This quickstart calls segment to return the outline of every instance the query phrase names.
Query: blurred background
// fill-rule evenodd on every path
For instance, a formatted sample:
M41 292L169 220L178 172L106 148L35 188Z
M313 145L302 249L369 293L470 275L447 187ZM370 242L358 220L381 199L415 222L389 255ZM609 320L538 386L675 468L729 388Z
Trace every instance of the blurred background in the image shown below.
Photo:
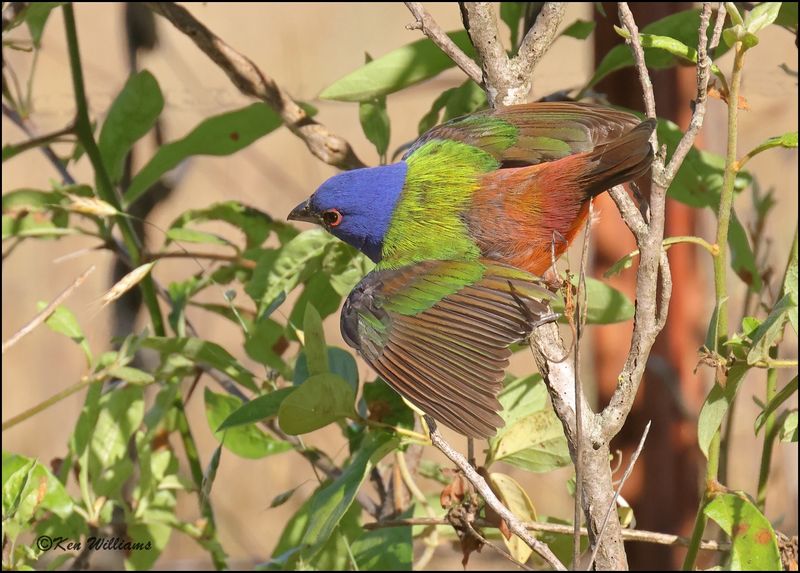
M675 287L668 326L659 339L634 411L616 445L626 463L648 419L654 422L644 453L622 494L634 509L638 528L687 535L691 529L704 464L696 443L696 417L712 381L707 368L694 371L713 302L710 258L694 246L682 245L670 250ZM319 109L318 120L349 141L363 161L374 165L379 159L360 129L357 105L316 99L323 88L363 64L365 51L375 58L422 36L405 28L413 19L402 4L206 4L186 5L195 16L266 72L296 99L311 102ZM76 15L92 117L102 118L134 65L154 73L166 98L161 125L163 142L179 138L205 118L249 103L197 47L167 22L156 17L154 37L126 23L125 3L78 4ZM163 241L162 231L184 210L234 198L281 218L336 170L313 157L300 139L281 128L231 157L197 157L175 170L175 189L152 207L147 235L154 247ZM234 566L247 566L267 560L281 530L317 481L307 462L292 452L259 460L245 460L225 452L212 494L221 540ZM99 267L65 304L76 314L96 355L106 349L113 332L132 328L121 316L115 328L112 308L99 310L98 300L111 284L113 257L104 251L81 253L92 242L74 238L56 241L26 241L2 262L2 336L4 341L36 313L36 301L50 301L92 263ZM793 34L775 27L748 55L742 90L750 109L740 115L739 155L771 136L797 129L797 80L778 68L783 64L797 71L797 50ZM4 421L75 382L86 372L81 350L47 328L39 328L2 358L2 417ZM610 28L616 21L616 7L606 4L608 19L596 12L592 3L569 3L562 27L580 18L599 22L588 42L562 36L535 70L533 99L585 84L601 56L620 41ZM42 134L62 127L73 118L74 106L61 12L56 9L48 21L34 81L32 122ZM778 206L769 218L767 258L777 274L782 274L797 219L797 150L777 150L757 156L747 165L763 190L773 189ZM65 455L65 443L84 401L79 393L3 434L3 449L46 461ZM726 484L735 489L755 491L762 440L753 435L752 422L758 411L750 396L763 396L764 376L752 372L743 385L731 429L734 438ZM609 396L627 352L631 323L591 328L584 350L584 384L600 403ZM439 93L464 81L463 74L455 69L387 98L392 128L391 150L416 138L418 122ZM784 533L797 533L797 444L776 443L766 516ZM635 248L611 201L600 201L592 241L595 274L601 275L614 261ZM571 519L572 504L564 483L572 474L571 467L541 475L504 468L527 488L539 514ZM660 115L686 126L695 89L693 67L660 72L654 77ZM2 165L2 193L21 188L46 188L59 176L40 153L30 152ZM202 336L220 344L250 367L238 329L230 323L196 308L189 315ZM715 215L674 204L669 206L667 235L700 235L714 242ZM182 570L211 566L206 553L190 539L175 533L156 566ZM631 73L617 72L595 88L615 104L640 108L640 92ZM725 107L711 98L699 146L717 153L724 153ZM683 553L650 545L629 546L632 568L677 566ZM201 396L195 396L186 407L204 464L217 444L207 424ZM638 26L691 6L687 3L634 4ZM155 268L155 277L164 284L198 271L194 260L174 260ZM444 31L462 28L457 4L425 4ZM341 461L348 453L343 439L323 430L307 437ZM459 568L461 553L442 547L429 569ZM485 551L473 557L469 568L506 568L508 563ZM734 205L746 228L754 218L750 193L742 193ZM154 152L154 138L146 138L135 148L134 165L140 168ZM31 64L28 54L8 51L7 62L24 78ZM732 309L742 308L746 286L731 273ZM302 482L306 484L287 504L269 510L271 499ZM3 143L23 141L27 136L3 117ZM179 497L179 514L186 519L199 516L195 498ZM510 368L518 375L535 368L527 353L519 353ZM634 269L612 279L616 287L632 294ZM325 323L329 342L343 347L336 319ZM91 182L91 169L84 158L72 172L79 181ZM139 32L138 44L153 44L132 62L129 40ZM207 301L223 303L221 287L207 292ZM785 346L780 354L797 358L797 347ZM463 451L466 441L448 433L452 443ZM731 55L716 63L727 72ZM360 362L361 380L373 376ZM787 382L790 372L781 372L779 388ZM142 329L145 317L140 314L133 328ZM210 224L208 230L225 234L227 230ZM439 459L431 448L424 455Z

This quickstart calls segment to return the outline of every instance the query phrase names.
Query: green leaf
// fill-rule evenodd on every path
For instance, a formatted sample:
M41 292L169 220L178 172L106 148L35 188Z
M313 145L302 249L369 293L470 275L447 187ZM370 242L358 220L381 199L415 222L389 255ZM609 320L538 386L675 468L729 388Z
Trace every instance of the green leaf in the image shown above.
M304 557L308 559L314 556L328 539L353 502L360 487L373 465L382 459L396 444L388 434L382 432L377 434L371 433L366 436L361 447L354 455L343 471L335 480L324 486L314 494L309 512L310 518L301 543Z
M794 306L789 312L789 321L797 335L798 329L798 311L797 307L798 303L798 247L797 236L795 236L792 247L790 259L786 269L783 285L783 292L790 296Z
M281 427L287 434L294 435L307 433L323 427L334 421L349 417L356 417L353 404L355 399L355 395L350 385L340 377L334 374L325 373L311 376L290 395L284 399L279 409L278 419Z
M506 24L510 31L512 51L517 51L519 35L521 25L520 21L524 12L526 3L522 2L500 2L500 16L503 22Z
M164 100L158 82L149 71L142 71L130 76L125 85L112 103L99 134L98 145L103 163L113 184L119 183L123 175L125 159L129 151L138 140L149 132L156 122L164 106Z
M223 237L214 234L187 228L172 228L167 231L166 236L169 241L174 241L204 244L210 244L228 246L236 248L237 247Z
M152 569L155 563L169 541L172 531L172 527L147 518L149 514L145 513L143 521L139 522L129 523L127 527L127 534L129 538L143 544L149 544L150 550L131 551L125 558L125 569L130 570L142 571Z
M782 442L798 442L798 410L794 410L787 413L781 424L778 436Z
M87 364L91 365L92 361L92 353L89 345L75 316L70 310L63 306L58 306L46 320L45 323L50 329L69 338L79 345L85 354L87 359ZM48 304L41 301L37 303L37 311L43 310Z
M489 477L492 488L506 507L516 516L526 522L534 522L538 520L533 503L522 486L515 480L509 476L501 473L490 473ZM532 554L532 549L521 539L513 534L510 539L503 538L510 554L520 563L526 563Z
M13 516L21 525L25 525L38 511L50 511L66 519L73 511L73 501L59 480L43 465L39 461L9 452L2 451L2 502L4 525L5 530L5 520Z
M354 393L358 392L358 368L355 359L351 353L343 349L337 347L327 346L328 371L341 377L353 388ZM301 385L310 375L307 356L305 351L301 351L296 361L293 382L295 386Z
M359 117L362 129L368 140L374 145L379 156L383 159L388 149L391 129L389 116L387 111L385 95L369 99L359 102ZM366 59L367 64L373 59L367 54Z
M596 21L586 21L581 19L577 19L564 30L560 35L571 37L580 40L585 40L594 30L596 26Z
M691 9L667 16L642 28L640 33L669 37L674 39L688 46L696 46L699 26L699 10ZM634 62L630 49L627 45L621 44L611 49L597 67L595 73L583 90L591 88L612 72L632 66ZM671 54L662 50L645 48L645 58L648 69L663 69L674 65L679 61ZM720 45L713 59L720 57L729 47Z
M353 542L352 549L353 557L360 571L412 571L413 547L412 526L376 529L365 533ZM397 517L401 519L411 517L411 510Z
M781 560L775 533L770 523L765 517L743 494L733 493L717 494L712 501L704 507L704 513L715 522L731 537L732 545L730 566L733 571L782 570Z
M781 2L761 2L747 13L744 20L744 25L749 33L755 34L764 28L776 21L782 4Z
M277 439L267 434L255 425L239 425L222 429L221 427L231 415L243 408L241 400L233 396L215 393L206 388L204 395L208 424L215 437L226 449L239 456L250 459L257 459L285 452L294 448L291 444L285 441Z
M770 361L769 349L779 343L783 336L784 328L786 323L789 319L789 314L793 308L797 312L797 301L792 299L792 293L786 293L770 312L768 316L761 324L751 337L752 342L752 346L747 356L747 361L749 365L754 365L762 361Z
M747 157L750 158L762 152L773 148L780 147L789 149L798 147L798 131L788 132L779 136L774 136L767 139L762 143L747 154Z
M663 50L683 60L696 64L698 56L696 49L672 37L649 34L640 34L640 43L643 48L649 48ZM627 29L615 26L614 28L618 35L628 40L631 36ZM716 65L712 63L711 68L712 73L721 78L721 82L725 80L724 75Z
M414 425L414 413L398 393L379 377L374 382L363 384L362 403L359 410L365 418L398 427L413 429Z
M519 418L513 423L489 440L490 452L487 462L487 466L496 461L502 461L529 471L544 472L570 464L569 453L562 425L551 409L543 408Z
M783 27L795 33L797 32L798 26L798 3L794 2L782 2L780 10L777 18L775 24Z
M547 403L547 391L540 374L534 374L526 377L513 379L506 382L504 387L498 395L498 399L502 407L501 413L505 426L498 429L497 439L514 425L525 417L546 407Z
M471 80L467 80L451 92L446 102L444 115L441 121L448 121L455 118L472 113L486 107L487 103L486 94L480 86Z
M51 11L55 8L61 6L64 2L33 2L28 4L25 10L25 21L28 27L35 48L39 48L41 44L41 39L43 32Z
M127 454L131 438L139 428L144 418L144 406L143 389L139 386L125 386L113 390L103 395L99 401L99 412L91 432L89 447L88 467L90 479L97 494L110 497L118 494L123 484L133 472L133 465Z
M163 355L177 354L195 363L216 368L250 390L257 391L253 375L222 347L215 343L192 337L148 337L142 341L142 346L158 351Z
M290 225L274 219L267 213L236 201L223 201L204 208L190 210L183 213L170 224L170 230L185 227L191 223L201 223L211 221L223 221L239 229L246 237L246 249L260 247L269 236L271 232L275 232L280 242L284 243L297 235L297 231Z
M736 364L729 370L724 388L715 383L702 406L698 421L698 444L704 455L708 458L708 448L715 434L720 427L725 414L735 398L743 378L749 367L741 364Z
M587 324L607 324L626 321L632 319L636 308L626 295L602 281L586 276L587 316ZM553 310L557 312L564 312L564 301L560 294L552 303ZM577 285L578 279L573 276L573 284Z
M222 447L223 447L221 443L214 451L208 465L204 471L201 486L201 498L204 503L208 503L213 485L221 461Z
M282 124L280 116L264 103L255 103L241 109L208 118L182 139L163 145L143 168L134 177L124 196L124 202L127 207L140 198L162 175L176 167L179 163L188 157L198 155L226 156L235 153L276 129Z
M230 428L242 425L250 424L271 418L277 415L281 404L286 397L294 391L294 388L282 388L253 399L243 405L232 412L227 417L217 429L217 433Z
M302 324L307 305L313 303L315 308L323 319L337 311L341 302L342 297L336 291L333 287L329 276L325 273L319 273L312 276L306 283L292 310L289 319L289 324Z
M314 375L323 374L328 372L327 349L321 317L312 304L307 304L304 319L304 337L303 346L307 360L309 375Z
M423 116L418 124L418 132L420 136L436 125L440 122L441 111L444 109L453 93L457 88L454 87L446 90L439 95L434 101L430 110ZM399 154L400 151L396 151L395 155Z
M250 329L245 342L245 350L248 356L259 363L272 368L280 372L282 376L286 377L291 373L281 356L275 350L276 346L283 339L284 329L281 325L271 319L263 319L258 322Z
M118 366L113 368L109 372L110 376L122 380L131 384L144 385L153 383L155 379L153 375L137 368L126 366Z
M267 305L277 298L281 293L289 293L300 283L305 281L321 270L323 258L333 249L338 240L322 229L313 229L299 234L282 247L275 258L270 257L263 259L263 264L267 274L265 287L263 293L258 297L260 305ZM253 280L262 265L262 260L258 261ZM247 291L252 296L258 293Z
M453 61L430 40L425 38L402 47L374 60L333 83L318 96L323 99L343 101L365 101L399 91L407 87L431 78L455 65ZM474 56L474 49L465 30L447 33L449 37L469 56Z

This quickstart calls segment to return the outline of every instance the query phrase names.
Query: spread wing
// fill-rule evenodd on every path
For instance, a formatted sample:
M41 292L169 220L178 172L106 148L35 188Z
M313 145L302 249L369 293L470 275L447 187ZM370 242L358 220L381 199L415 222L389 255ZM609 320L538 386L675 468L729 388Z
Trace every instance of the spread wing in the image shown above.
M553 296L534 276L509 266L484 260L471 262L449 261L429 261L392 270L377 270L367 275L348 297L341 315L342 334L349 345L357 349L378 374L399 393L432 417L467 436L486 437L493 435L503 422L498 412L501 408L497 398L511 352L508 346L527 337L536 321L554 319L545 303Z
M632 114L593 104L568 102L538 102L495 110L489 110L454 119L431 129L414 142L402 159L407 159L426 143L436 140L449 140L461 142L483 150L491 155L503 166L520 166L537 164L592 150L597 146L616 139L640 123L639 119Z

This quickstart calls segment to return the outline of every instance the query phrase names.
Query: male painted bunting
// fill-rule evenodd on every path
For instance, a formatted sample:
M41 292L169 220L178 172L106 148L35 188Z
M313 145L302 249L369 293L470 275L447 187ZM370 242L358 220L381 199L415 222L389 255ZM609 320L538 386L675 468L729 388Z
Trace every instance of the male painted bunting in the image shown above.
M307 200L290 212L289 219L314 222L368 255L377 265L350 293L341 313L341 334L392 387L427 414L469 437L489 437L503 424L497 398L510 354L509 345L527 338L537 323L554 319L545 302L552 296L539 277L551 264L552 257L563 254L586 220L589 199L612 187L644 175L654 156L649 140L655 121L640 121L630 114L594 105L574 103L535 103L470 114L437 126L418 138L397 164L347 171L330 178Z

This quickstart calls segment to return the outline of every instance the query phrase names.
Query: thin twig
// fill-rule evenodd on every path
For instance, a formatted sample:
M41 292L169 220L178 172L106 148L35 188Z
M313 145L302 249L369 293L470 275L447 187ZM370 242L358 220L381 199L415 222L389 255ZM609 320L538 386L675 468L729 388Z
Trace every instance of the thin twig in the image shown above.
M678 144L663 174L666 179L671 182L693 145L704 119L707 101L707 89L710 76L711 62L708 52L708 38L707 34L711 12L711 2L704 2L701 13L697 49L697 92L694 104L694 110L688 128ZM725 19L725 9L724 4L720 2L714 33L717 34L717 25L721 29ZM663 180L660 185L669 186Z
M686 547L689 542L687 538L675 535L636 529L622 529L622 537L627 542L640 542L661 545ZM394 527L449 525L449 522L441 518L419 518L394 519L363 524L364 529L371 530ZM572 525L538 522L524 522L525 528L531 531L569 536L573 531ZM730 543L722 543L712 540L702 540L701 549L711 551L729 551L731 547ZM482 528L489 528L498 526L483 520L475 520L475 525ZM584 526L580 531L582 537L587 537L589 533Z
M245 95L261 99L279 114L287 128L304 141L311 153L326 163L344 169L351 169L365 166L355 154L348 142L309 116L303 108L298 105L286 91L260 69L248 58L234 49L210 30L183 7L171 2L146 2L148 7L171 22L176 28L185 34L226 73L235 86Z
M95 265L92 265L79 276L44 308L7 340L2 345L2 354L3 354L48 318L62 302L68 298L85 280L95 269Z
M479 85L483 83L482 71L472 58L465 54L441 28L420 2L403 2L417 21L413 24L409 24L406 28L410 30L420 30L449 57L471 79Z
M44 145L38 148L50 163L59 173L64 183L70 185L76 184L76 182L56 153L52 149L49 145ZM34 138L39 136L36 130L14 110L2 102L2 114L16 125L29 137Z
M534 571L534 569L525 564L518 561L511 555L504 551L480 534L480 532L475 529L471 523L467 523L467 533L472 536L483 544L502 556L502 557L521 569L529 571Z
M440 434L433 419L426 415L426 420L430 430L430 437L432 444L449 458L462 472L465 477L475 488L480 494L488 505L508 524L510 530L527 544L532 550L538 554L552 567L557 570L566 571L566 568L552 552L547 545L536 539L525 530L524 523L502 504L487 483L469 463L466 458L449 445Z
M610 516L612 512L616 507L616 502L625 483L632 472L634 466L640 455L651 426L651 421L648 421L639 443L618 485L611 503L607 510L600 530L596 538L595 543L587 569L591 571L604 533Z
M590 227L593 214L593 199L589 200L589 212L586 219L579 271L579 278L576 296L576 306L575 311L570 320L573 324L574 332L574 372L575 396L582 395L582 386L580 380L580 344L583 332L586 305L586 301L581 299L581 294L586 297L585 281L586 269L590 239ZM576 399L575 419L576 419L575 476L576 483L574 500L573 523L573 569L577 569L580 556L580 529L582 518L583 456L584 441L582 432L583 422L583 414L582 401Z

